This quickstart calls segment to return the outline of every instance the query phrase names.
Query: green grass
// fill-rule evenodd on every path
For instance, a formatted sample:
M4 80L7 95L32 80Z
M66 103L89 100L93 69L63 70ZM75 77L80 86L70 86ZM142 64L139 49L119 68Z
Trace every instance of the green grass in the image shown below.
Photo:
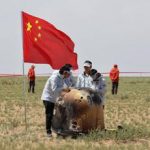
M122 125L123 129L121 130L95 131L91 131L90 134L81 136L76 139L72 139L69 137L65 139L59 137L55 137L51 140L46 137L45 132L45 120L43 103L40 99L43 88L48 77L38 77L36 81L36 94L27 93L27 80L25 80L26 84L25 95L23 95L23 80L20 76L15 78L0 78L0 149L4 150L17 149L43 149L52 149L79 150L88 149L86 150L94 149L98 150L101 149L105 150L106 149L114 150L119 149L123 150L127 149L131 150L144 149L150 149L150 82L150 78L143 77L141 78L126 77L120 79L119 90L118 95L112 96L110 90L111 92L111 84L109 79L107 77L107 89L105 111L105 125L107 129L117 129L117 125ZM26 99L27 113L27 132L25 129L24 103L24 99Z

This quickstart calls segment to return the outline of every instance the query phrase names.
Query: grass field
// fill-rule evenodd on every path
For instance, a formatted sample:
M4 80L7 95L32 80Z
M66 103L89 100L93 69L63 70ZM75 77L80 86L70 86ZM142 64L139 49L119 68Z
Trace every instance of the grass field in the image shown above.
M81 136L76 139L68 138L64 139L60 137L55 137L52 139L47 139L45 132L45 120L43 103L40 99L43 88L46 81L48 77L38 77L36 81L36 93L34 94L29 93L25 92L25 96L27 107L27 131L25 130L24 111L23 83L23 80L20 76L15 78L0 78L0 150L29 149L43 149L41 150L50 149L54 149L61 150L59 149L71 150L69 149L77 150L81 150L85 149L89 150L94 149L98 150L101 149L105 150L107 149L114 150L119 149L123 150L128 149L132 150L136 149L146 150L150 149L150 78L142 77L136 78L130 77L123 77L120 79L119 94L116 96L112 96L110 91L111 85L109 79L107 79L107 88L105 112L105 124L106 128L111 129L116 129L119 124L123 125L123 130L96 131L92 131L89 135Z

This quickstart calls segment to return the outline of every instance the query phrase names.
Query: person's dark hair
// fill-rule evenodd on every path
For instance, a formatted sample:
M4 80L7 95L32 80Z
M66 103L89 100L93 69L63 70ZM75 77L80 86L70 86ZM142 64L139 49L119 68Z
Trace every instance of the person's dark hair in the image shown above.
M92 76L96 74L97 72L97 70L95 69L91 69L90 74Z
M92 62L88 60L87 60L83 63L88 63L92 65Z
M64 66L60 68L59 72L61 75L65 72L63 71L66 71L70 72L70 69L68 67Z
M114 64L114 67L117 68L119 66L116 64Z
M71 64L65 64L64 66L68 67L69 69L73 67L72 66Z

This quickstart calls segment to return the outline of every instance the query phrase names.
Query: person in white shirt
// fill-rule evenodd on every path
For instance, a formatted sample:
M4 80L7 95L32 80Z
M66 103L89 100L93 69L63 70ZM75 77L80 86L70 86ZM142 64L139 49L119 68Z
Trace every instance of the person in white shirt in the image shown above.
M104 101L105 101L106 87L106 82L104 77L98 72L97 71L96 69L91 69L91 75L92 79L93 79L91 88L99 93L99 95L104 109L105 104Z
M83 67L84 65L84 72L78 76L76 86L77 88L81 88L86 87L87 88L91 88L92 84L92 80L93 80L90 75L90 73L92 66L92 62L88 60L86 62L85 60Z
M66 68L68 67L63 66L59 71L60 72L51 75L47 81L43 90L42 97L41 95L41 100L43 100L43 103L45 107L46 123L46 129L48 137L51 137L52 136L51 125L53 115L54 107L56 100L60 93L64 87L65 82L63 81L70 76L70 69Z

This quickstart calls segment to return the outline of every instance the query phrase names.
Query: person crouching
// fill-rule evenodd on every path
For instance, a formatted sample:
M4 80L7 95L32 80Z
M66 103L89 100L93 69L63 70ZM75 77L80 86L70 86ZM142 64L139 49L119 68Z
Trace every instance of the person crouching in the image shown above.
M46 123L46 128L47 136L50 137L52 136L51 126L52 122L54 107L56 100L62 90L64 86L64 80L70 76L70 69L68 69L68 67L63 66L59 71L57 74L52 74L54 75L50 76L45 85L41 98L42 101L43 99L44 108L45 106Z

